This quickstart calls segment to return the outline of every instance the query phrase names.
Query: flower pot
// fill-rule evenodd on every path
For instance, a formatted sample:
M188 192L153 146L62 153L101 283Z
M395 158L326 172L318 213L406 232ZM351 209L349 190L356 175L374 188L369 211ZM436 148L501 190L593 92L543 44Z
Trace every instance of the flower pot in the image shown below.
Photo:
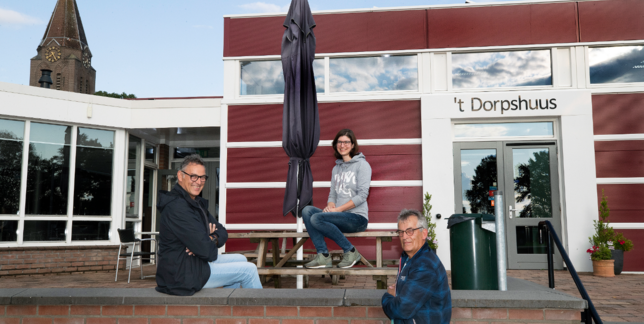
M617 275L621 274L621 273L623 269L623 262L624 252L623 250L615 249L616 250L611 250L611 259L614 260L614 274Z
M615 276L614 265L615 260L600 260L596 261L594 260L592 261L593 265L593 275L603 277L613 277Z

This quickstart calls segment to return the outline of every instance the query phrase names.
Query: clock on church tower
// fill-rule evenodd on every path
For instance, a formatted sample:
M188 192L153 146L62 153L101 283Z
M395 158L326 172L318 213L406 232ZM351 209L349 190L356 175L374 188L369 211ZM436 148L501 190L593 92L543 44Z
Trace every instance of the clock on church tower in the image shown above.
M95 85L96 71L92 65L92 57L81 19L76 0L57 0L56 4L44 35L37 48L37 55L31 59L30 80L30 86L40 87L38 81L43 74L43 70L51 70L52 89L91 94L95 93Z

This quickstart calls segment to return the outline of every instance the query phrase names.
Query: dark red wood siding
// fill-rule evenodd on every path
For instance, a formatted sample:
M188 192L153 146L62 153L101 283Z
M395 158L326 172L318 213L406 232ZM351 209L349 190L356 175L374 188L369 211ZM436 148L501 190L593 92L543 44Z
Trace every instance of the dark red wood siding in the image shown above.
M598 178L640 177L644 177L644 141L599 141L595 143L595 150L596 172Z
M608 206L610 210L610 215L609 219L612 223L627 222L644 222L644 204L642 204L642 197L644 197L644 184L599 184L598 189L597 200L599 205L602 198L602 189L607 198Z
M295 223L292 216L281 216L284 193L284 188L272 188L270 189L227 189L227 203L226 220L227 224L284 224ZM367 201L369 208L369 223L395 223L398 213L404 208L422 209L422 187L372 187ZM313 202L314 206L321 207L325 206L328 198L329 188L314 188Z
M641 248L644 247L644 230L640 229L619 229L615 232L620 232L624 234L624 236L632 241L634 245L634 249L628 252L624 252L624 264L623 271L642 271L644 268L644 253L641 252Z
M633 93L629 94L616 94L592 95L593 114L594 134L598 135L603 134L639 134L644 133L644 93Z
M375 260L376 256L375 245L375 238L350 238L349 241L359 250L362 255L371 260ZM382 242L383 256L385 260L398 260L402 252L402 250L399 239L395 238L390 242ZM250 243L250 240L246 239L229 239L226 244L226 251L228 252L243 251L256 250L258 243ZM342 250L339 246L332 241L327 239L326 242L329 250ZM308 240L304 245L304 249L309 249L314 250L315 248L311 240ZM293 245L292 240L287 240L287 248L291 248ZM248 232L247 230L242 231L230 230L229 233ZM282 241L280 240L278 244L279 248L281 248ZM293 216L291 219L294 222Z
M468 8L428 9L428 28L429 48L471 47L486 46L519 45L578 42L576 20L576 7L574 2L568 3L521 5L476 7Z
M426 20L425 10L409 10L405 11L373 12L338 14L313 15L317 25L314 29L316 37L316 53L325 53L392 50L419 49L426 48ZM279 55L281 50L281 42L284 30L283 24L285 16L277 17L239 18L224 18L224 57L236 56Z
M228 149L228 169L227 182L282 182L286 181L289 159L282 148L234 148ZM384 145L382 146L361 146L360 150L366 157L372 168L372 180L422 180L422 154L420 145ZM331 171L336 161L331 147L319 147L311 159L311 167L315 181L331 181Z
M321 133L321 140L332 140L338 131L344 128L351 128L359 139L421 138L420 111L420 100L407 101L350 102L330 103L319 103L319 110ZM259 141L282 141L282 117L283 105L278 105L257 105L229 106L228 121L228 142Z
M580 41L585 42L644 39L644 1L638 0L611 0L609 1L583 1L578 3L579 11Z

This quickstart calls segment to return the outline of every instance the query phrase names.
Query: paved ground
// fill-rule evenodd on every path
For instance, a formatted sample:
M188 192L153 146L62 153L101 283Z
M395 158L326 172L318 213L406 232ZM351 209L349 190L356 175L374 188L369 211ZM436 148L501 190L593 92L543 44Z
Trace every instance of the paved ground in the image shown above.
M600 315L605 322L644 322L644 275L623 274L612 278L605 278L595 277L588 273L582 273L580 277ZM139 279L139 269L133 269L131 283L127 284L127 272L119 271L117 283L114 280L115 272L103 273L94 273L15 277L0 277L0 288L84 288L95 287L118 288L150 288L156 286L155 278ZM343 280L336 286L331 285L331 279L327 277L316 276L310 278L310 288L330 288L345 289L349 288L366 289L376 289L376 283L371 277L361 276L350 276ZM548 285L547 270L509 270L507 276L528 280L546 286ZM574 296L580 297L575 285L567 271L556 271L555 276L556 289ZM282 288L296 288L296 279L292 277L284 277L282 281ZM146 266L143 274L152 275L156 269L152 266ZM270 281L263 286L268 289L273 289L273 282ZM390 282L394 281L391 276Z

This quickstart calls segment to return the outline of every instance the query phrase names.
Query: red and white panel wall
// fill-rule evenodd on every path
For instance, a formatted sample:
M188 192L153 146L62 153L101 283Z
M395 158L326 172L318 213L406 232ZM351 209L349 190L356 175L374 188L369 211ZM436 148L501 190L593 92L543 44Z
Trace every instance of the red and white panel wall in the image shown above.
M336 163L332 147L328 144L339 130L346 128L352 129L356 135L360 148L372 168L372 182L368 199L369 209L369 230L395 229L396 217L402 208L420 209L422 205L422 167L421 144L420 100L398 101L319 103L319 110L322 144L310 160L315 184L313 202L315 206L322 208L326 205L332 169ZM268 223L274 229L276 224L295 224L296 220L292 215L282 216L282 206L289 159L281 147L283 104L243 105L228 106L227 175L226 184L226 225L235 228L242 228L246 231L265 229ZM367 239L356 239L353 243L367 257L375 257L375 245ZM386 258L397 258L401 251L396 240L390 244L386 244L383 248ZM241 242L229 242L226 249L231 251L255 248ZM330 249L336 250L340 248L327 240ZM310 242L304 247L314 248Z
M630 93L628 94L599 94L593 95L593 116L595 140L595 154L597 178L597 201L601 201L602 190L606 196L610 212L609 220L616 231L621 232L634 243L635 247L633 251L625 253L624 260L624 271L644 271L644 255L641 251L644 247L644 185L644 93Z

